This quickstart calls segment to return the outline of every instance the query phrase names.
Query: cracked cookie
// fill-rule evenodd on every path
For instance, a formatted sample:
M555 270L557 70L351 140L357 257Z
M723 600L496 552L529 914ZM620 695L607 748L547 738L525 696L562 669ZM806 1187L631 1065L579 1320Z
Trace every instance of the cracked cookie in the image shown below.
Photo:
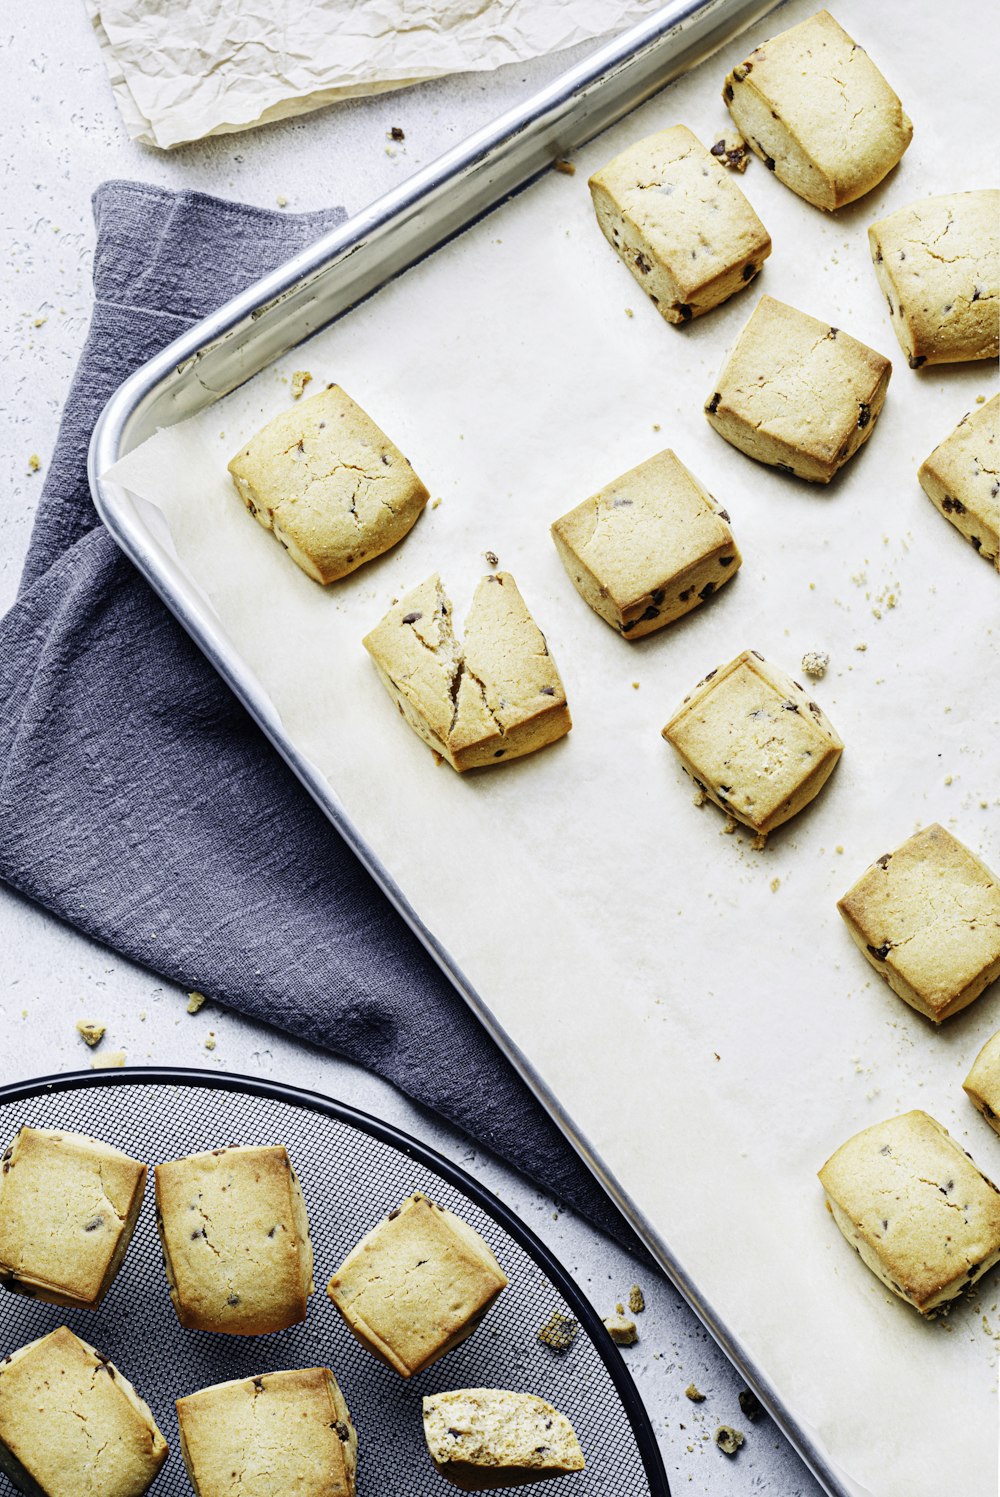
M824 10L757 47L726 79L722 95L738 128L767 168L798 195L823 210L833 210L855 200L874 188L899 161L912 139L912 125L899 100L868 54L844 31L828 12Z
M487 1244L465 1221L417 1192L388 1214L358 1243L328 1282L327 1293L356 1339L379 1359L406 1379L435 1363L472 1333L508 1282Z
M629 471L556 521L550 530L561 560L582 597L596 613L630 640L646 635L690 611L721 588L738 570L742 559L728 525L729 516L669 449Z
M423 1397L423 1426L428 1449L437 1473L463 1491L482 1491L524 1486L585 1469L584 1455L570 1421L550 1404L535 1395L488 1388L466 1388Z
M147 1405L113 1364L63 1326L0 1360L0 1470L19 1491L38 1497L143 1497L167 1458L168 1447Z
M400 451L370 417L336 384L275 416L232 460L227 467L248 511L275 537L301 569L322 585L337 580L396 545L412 528L430 495Z
M147 1166L99 1140L71 1132L23 1127L2 1155L0 1166L0 1284L26 1296L69 1307L96 1309L104 1298L122 1262L135 1228L145 1189Z
M896 336L913 370L925 364L960 362L997 357L1000 347L1000 190L992 189L926 198L902 208L871 225L868 231L869 246L878 282L886 298Z
M355 1497L358 1439L346 1402L333 1373L325 1367L275 1372L214 1385L176 1401L182 1452L188 1476L197 1497L274 1497L278 1492L299 1497Z
M873 967L899 997L937 1024L966 1007L1000 976L1000 887L995 876L971 851L942 826L934 824L914 834L893 852L880 857L837 904L851 936Z
M965 415L951 434L935 448L919 469L918 478L924 490L935 505L976 550L1000 571L1000 395L995 395L989 402Z
M818 794L839 761L844 746L826 716L800 685L751 650L709 673L686 699L661 732L701 792L736 819L764 836L795 815Z
M871 434L883 405L892 367L889 360L845 332L765 295L760 301L727 358L704 412L710 423L729 443L754 459L812 482L828 483Z
M461 641L455 636L451 606L437 573L397 602L363 641L401 715L424 741L458 771L488 766L533 752L566 735L572 724L561 679L544 637L531 616L510 573L500 572L484 577L477 587Z
M841 1146L818 1172L830 1212L847 1241L856 1249L864 1263L891 1291L928 1316L977 1282L1000 1258L1000 1193L939 1123L923 1111L916 1110L864 1129Z
M158 1165L155 1170L157 1220L172 1303L182 1326L240 1336L260 1335L286 1328L307 1318L308 1296L313 1292L313 1256L306 1208L301 1188L284 1147L226 1147Z
M963 1084L963 1088L973 1104L996 1132L1000 1133L1000 1030L982 1046Z
M667 322L684 323L707 312L749 284L771 252L771 238L745 196L717 159L684 125L677 125L632 145L589 179L597 219L603 233Z

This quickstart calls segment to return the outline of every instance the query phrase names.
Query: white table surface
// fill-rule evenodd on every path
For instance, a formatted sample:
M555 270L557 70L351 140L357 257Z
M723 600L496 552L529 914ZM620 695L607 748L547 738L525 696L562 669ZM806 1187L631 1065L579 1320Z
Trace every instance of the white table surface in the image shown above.
M116 176L197 189L273 208L284 198L291 213L341 203L354 212L477 127L521 99L587 49L482 76L453 78L375 99L349 102L303 118L165 153L131 143L120 121L81 0L46 0L45 6L7 9L0 27L5 86L0 91L0 136L3 140L0 271L0 612L12 604L61 409L89 322L93 228L88 199L100 180ZM126 1051L127 1063L188 1066L270 1077L336 1097L396 1124L466 1166L508 1203L562 1260L603 1315L639 1280L647 1298L638 1345L623 1352L652 1418L674 1492L729 1497L765 1492L781 1497L813 1497L821 1491L767 1417L752 1425L741 1415L736 1396L744 1384L666 1280L636 1266L624 1251L385 1084L344 1062L208 1004L195 1018L186 1013L186 994L89 941L0 886L0 950L4 953L0 1000L0 1084L89 1066L92 1058L73 1027L83 1017L108 1026L102 1049ZM746 1444L734 1460L721 1455L711 1438L720 1421L745 1430ZM692 1381L707 1397L693 1405L683 1393ZM396 124L405 130L405 143L392 145L386 132ZM29 475L29 455L41 457L41 473Z

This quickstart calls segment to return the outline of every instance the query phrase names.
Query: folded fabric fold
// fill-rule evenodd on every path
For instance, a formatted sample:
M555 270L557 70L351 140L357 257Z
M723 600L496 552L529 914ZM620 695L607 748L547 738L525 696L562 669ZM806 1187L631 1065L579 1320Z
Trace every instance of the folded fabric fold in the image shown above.
M636 1239L519 1076L243 709L101 526L90 496L85 468L90 432L106 400L127 376L186 327L342 220L343 210L292 216L127 182L111 182L95 195L94 314L43 490L17 603L0 623L0 878L80 930L184 987L200 989L230 1008L343 1055L395 1084L634 1248Z

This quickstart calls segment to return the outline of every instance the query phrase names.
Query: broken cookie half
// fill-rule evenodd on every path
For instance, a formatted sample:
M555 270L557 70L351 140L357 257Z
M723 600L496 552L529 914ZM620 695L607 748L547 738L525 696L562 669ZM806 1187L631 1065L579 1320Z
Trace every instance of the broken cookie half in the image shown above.
M526 755L563 737L572 726L564 688L543 635L532 618L510 573L501 572L484 577L478 586L466 622L464 640L455 636L452 607L437 573L397 602L363 641L398 709L417 734L458 772Z

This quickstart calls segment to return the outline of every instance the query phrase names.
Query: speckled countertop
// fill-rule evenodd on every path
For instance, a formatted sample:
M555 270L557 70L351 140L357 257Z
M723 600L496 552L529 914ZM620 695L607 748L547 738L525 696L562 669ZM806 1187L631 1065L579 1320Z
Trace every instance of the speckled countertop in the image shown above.
M0 101L3 158L0 369L0 609L14 598L37 498L90 312L91 192L103 178L118 176L201 190L295 212L341 202L353 212L556 73L574 54L346 104L242 135L225 136L166 155L131 143L119 119L82 0L48 0L44 8L7 9L0 27L6 74ZM638 1278L646 1295L639 1343L623 1352L652 1416L674 1491L715 1497L766 1492L782 1497L814 1497L820 1490L766 1416L751 1424L739 1411L740 1378L666 1281L636 1267L623 1251L388 1087L352 1066L207 1004L195 1017L186 1012L186 995L110 954L0 887L0 950L5 952L0 997L0 1083L89 1066L93 1057L74 1030L78 1018L95 1019L108 1028L102 1050L124 1050L128 1063L190 1066L267 1076L340 1098L400 1126L466 1166L507 1202L555 1251L605 1316ZM745 1445L732 1460L716 1449L711 1436L722 1421L746 1431ZM697 1405L684 1395L691 1382L706 1395ZM405 142L390 142L390 127L403 127Z

